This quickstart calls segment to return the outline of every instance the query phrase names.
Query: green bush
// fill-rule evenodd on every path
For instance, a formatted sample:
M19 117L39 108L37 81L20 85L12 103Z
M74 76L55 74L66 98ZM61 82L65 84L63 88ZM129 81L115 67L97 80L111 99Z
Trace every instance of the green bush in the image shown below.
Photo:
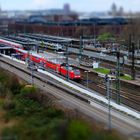
M5 101L3 105L3 109L8 110L14 109L15 107L15 102L10 100L6 101Z
M22 87L22 86L19 82L18 78L14 75L14 76L9 74L6 72L2 71L0 74L0 94L1 96L5 96L9 93L7 92L10 92L15 95L16 93L17 95L20 91Z
M43 116L43 112L42 114L39 113L34 116L31 116L25 119L25 125L29 127L27 128L35 128L35 127L39 128L45 125L47 126L51 119L46 116Z
M1 134L2 139L6 139L15 140L17 138L17 134L16 133L20 130L14 127L9 127L11 128L8 127L6 128L4 128L2 132L2 136Z
M66 131L67 121L66 121L62 119L52 119L44 118L42 122L42 118L34 116L32 116L25 120L24 119L24 123L20 123L20 125L14 126L12 128L4 129L2 133L2 136L17 136L18 140L46 140L66 140L65 135L66 135Z
M18 78L15 76L11 76L9 79L7 84L9 89L10 89L13 94L14 95L19 94L22 87L22 86L19 82Z
M51 101L50 99L41 93L40 92L36 87L34 87L28 86L30 87L26 86L25 87L21 89L20 94L16 97L19 98L23 98L32 100L37 102L43 106L50 107L52 102Z
M8 81L9 77L9 75L7 73L0 69L0 82L2 83L6 83Z
M36 88L33 86L26 86L22 88L20 92L20 93L22 96L26 96L28 94L32 93L36 93L37 92L37 88Z
M19 98L21 99L17 99L15 103L16 103L15 106L16 107L8 112L8 115L12 117L17 116L27 117L31 115L33 115L37 113L42 111L43 109L43 107L37 102L29 99Z
M64 116L64 112L62 110L58 110L54 108L48 108L46 112L46 115L50 118L56 118L54 117L60 118Z
M67 139L70 140L90 140L92 136L91 130L90 130L89 126L88 126L84 123L78 120L72 120L69 125L68 128L68 134Z
M6 93L9 92L8 88L2 83L0 81L0 97L4 97L8 94Z
M0 98L0 107L2 107L4 103L4 99L2 98Z
M51 120L47 128L48 128L47 131L48 136L47 134L47 140L66 140L67 129L67 125L68 121L65 119L60 119L56 118L52 120Z
M98 36L97 40L102 41L104 41L115 40L114 36L110 33L109 32L105 32L107 33L104 33Z

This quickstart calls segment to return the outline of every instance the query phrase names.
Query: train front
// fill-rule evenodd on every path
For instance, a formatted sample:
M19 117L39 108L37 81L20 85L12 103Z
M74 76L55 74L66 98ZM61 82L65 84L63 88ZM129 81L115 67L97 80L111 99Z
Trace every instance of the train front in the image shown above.
M77 80L81 80L81 74L80 70L72 67L70 67L69 70L69 75L70 79Z

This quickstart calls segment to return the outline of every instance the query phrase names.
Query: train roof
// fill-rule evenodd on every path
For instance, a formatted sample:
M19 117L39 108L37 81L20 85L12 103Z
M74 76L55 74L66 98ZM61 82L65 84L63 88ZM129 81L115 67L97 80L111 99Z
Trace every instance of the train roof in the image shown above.
M16 43L6 39L7 38L0 37L0 41L4 44L13 45L17 46L21 46L22 48L22 45L18 43Z
M28 53L34 56L35 57L40 58L44 58L42 59L49 60L47 61L57 64L55 63L60 64L64 63L63 60L63 58L51 53L46 52L40 53L38 53L34 51L28 51L16 48L16 50L17 50L23 53L28 54Z

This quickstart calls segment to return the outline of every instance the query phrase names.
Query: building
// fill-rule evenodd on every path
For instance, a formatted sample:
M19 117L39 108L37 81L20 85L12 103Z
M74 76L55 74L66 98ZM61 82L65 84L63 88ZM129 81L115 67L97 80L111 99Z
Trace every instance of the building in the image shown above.
M42 20L40 23L34 22L17 22L14 24L9 24L9 31L12 32L17 33L15 32L34 33L44 33L52 35L66 36L73 37L78 37L81 35L86 35L97 36L103 32L109 32L113 34L118 35L121 33L123 28L128 25L128 20L123 18L110 18L102 19L98 18L94 18L92 19L86 19L73 21L69 22L71 21L66 22L66 21L57 22L55 21L43 23Z

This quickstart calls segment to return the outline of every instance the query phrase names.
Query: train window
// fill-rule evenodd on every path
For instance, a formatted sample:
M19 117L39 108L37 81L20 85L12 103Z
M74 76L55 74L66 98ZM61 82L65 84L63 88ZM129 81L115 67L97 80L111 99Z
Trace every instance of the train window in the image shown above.
M81 74L80 73L80 71L78 70L74 70L74 73L77 75Z
M37 61L38 60L41 58L35 57Z
M71 67L69 67L69 70L73 70L73 68Z

